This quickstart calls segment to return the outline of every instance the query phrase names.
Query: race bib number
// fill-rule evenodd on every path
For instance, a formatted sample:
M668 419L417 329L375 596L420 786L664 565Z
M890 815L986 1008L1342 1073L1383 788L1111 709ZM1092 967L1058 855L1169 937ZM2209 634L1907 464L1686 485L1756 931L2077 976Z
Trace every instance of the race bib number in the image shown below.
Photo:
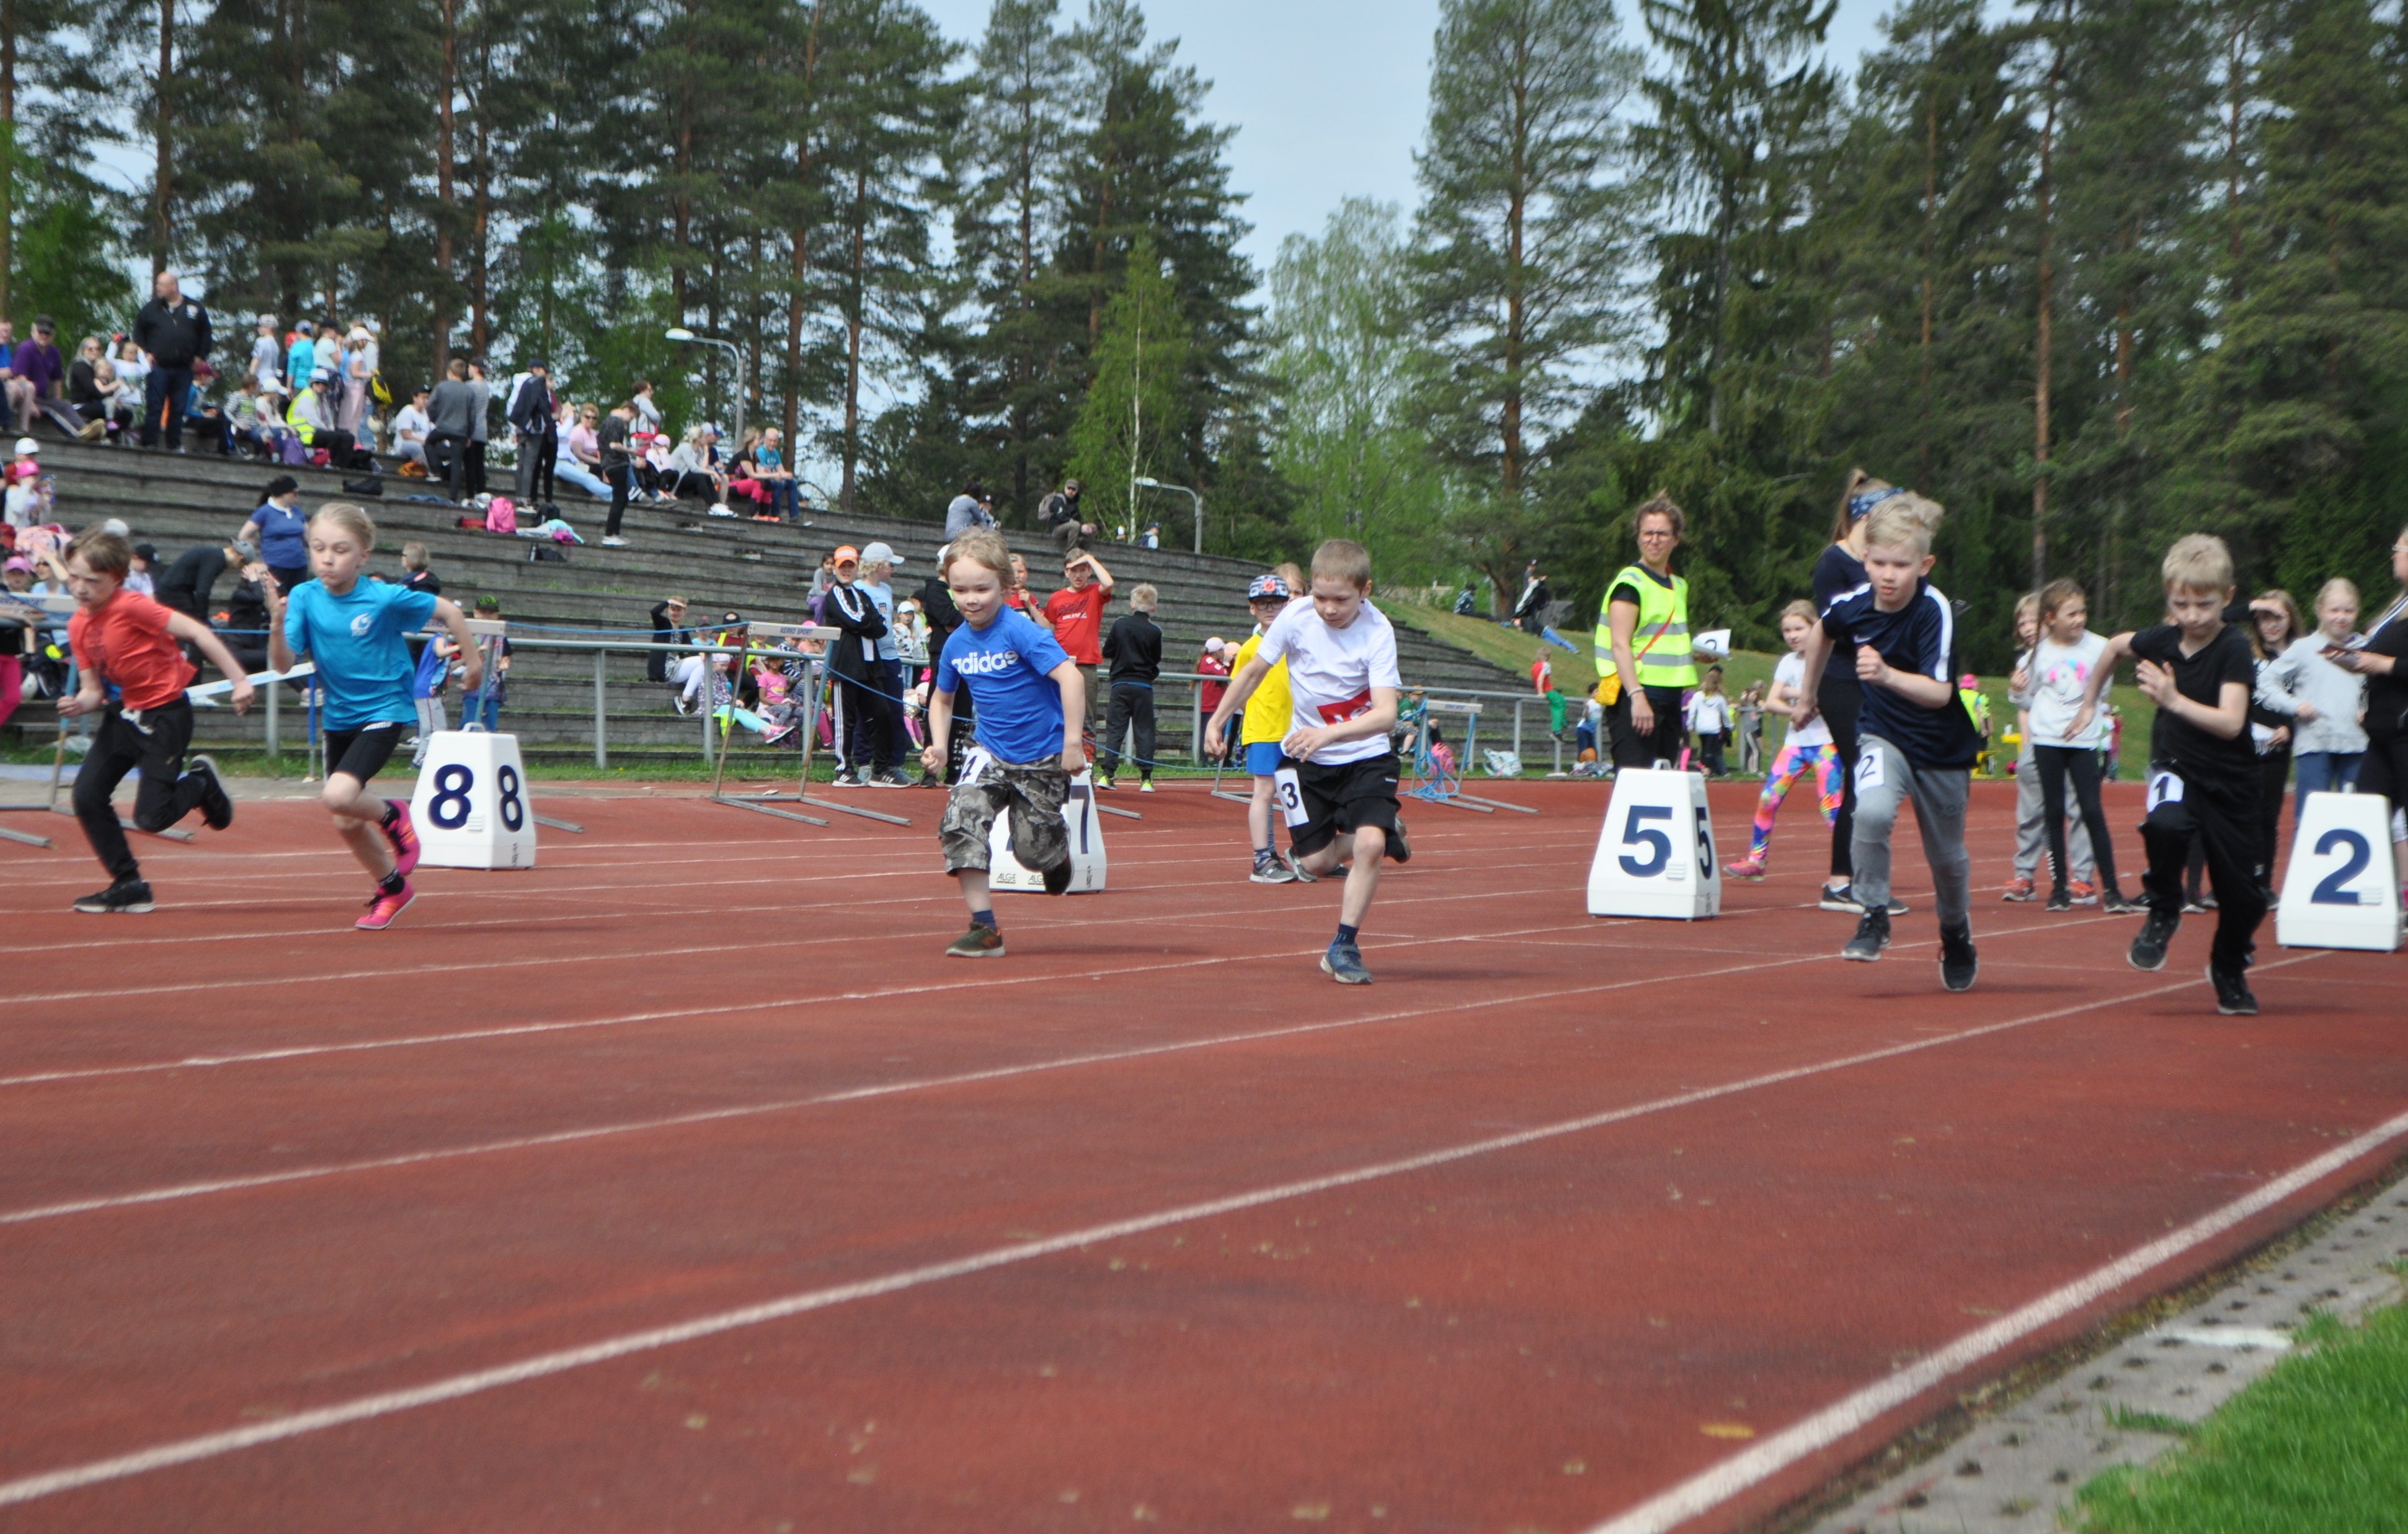
M1301 800L1300 779L1294 767L1283 767L1273 774L1275 801L1287 825L1297 827L1304 825L1310 818Z
M2151 775L2146 787L2145 806L2147 810L2152 811L2163 805L2181 802L2184 798L2185 787L2183 781L2172 771L2161 770Z
M1867 790L1882 786L1885 781L1884 757L1879 752L1868 750L1860 753L1856 767L1856 783L1860 795Z
M964 756L959 783L968 784L978 782L996 760L991 752L982 746L973 746Z
M1369 688L1362 692L1342 701L1320 705L1316 710L1325 724L1339 724L1360 716L1370 710L1372 699Z

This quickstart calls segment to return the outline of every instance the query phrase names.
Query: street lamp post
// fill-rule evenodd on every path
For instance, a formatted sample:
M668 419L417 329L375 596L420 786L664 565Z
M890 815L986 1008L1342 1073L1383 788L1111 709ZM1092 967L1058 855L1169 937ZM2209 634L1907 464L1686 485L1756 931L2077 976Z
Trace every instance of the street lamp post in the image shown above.
M1194 552L1201 554L1203 523L1201 495L1187 487L1166 483L1151 477L1140 477L1133 482L1141 487L1176 492L1187 495L1193 504L1194 521ZM1131 531L1133 538L1137 530L1132 527Z
M733 409L734 440L740 447L743 438L745 400L747 394L747 383L743 355L739 349L727 341L701 336L683 326L669 327L665 337L674 342L704 345L717 348L726 352L734 362L737 382L737 388Z

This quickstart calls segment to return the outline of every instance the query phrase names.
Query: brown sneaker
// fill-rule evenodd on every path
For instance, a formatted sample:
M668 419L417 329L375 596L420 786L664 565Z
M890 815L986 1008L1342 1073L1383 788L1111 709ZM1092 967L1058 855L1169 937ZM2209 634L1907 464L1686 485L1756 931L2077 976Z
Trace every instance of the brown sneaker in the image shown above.
M946 956L968 958L1001 957L1005 954L1004 941L997 928L974 924L945 950Z

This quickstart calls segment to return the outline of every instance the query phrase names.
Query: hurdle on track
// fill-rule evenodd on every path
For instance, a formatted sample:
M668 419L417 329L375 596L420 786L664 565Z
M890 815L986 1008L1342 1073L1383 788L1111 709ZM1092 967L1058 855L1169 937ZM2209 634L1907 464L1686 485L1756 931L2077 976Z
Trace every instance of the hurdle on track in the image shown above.
M795 653L806 662L806 677L802 691L804 704L802 760L796 792L730 796L723 790L734 722L733 692L755 650L752 640L756 633L770 640L798 645L815 642L824 645L840 640L843 631L828 625L751 623L745 626L742 643L732 651L723 646L696 647L699 653L733 653L738 657L730 678L731 696L712 784L706 801L824 827L831 824L828 820L780 806L808 806L898 825L911 824L910 818L810 796L810 773L820 715L819 699L825 674L824 658L796 650ZM707 706L717 716L716 679L707 679Z

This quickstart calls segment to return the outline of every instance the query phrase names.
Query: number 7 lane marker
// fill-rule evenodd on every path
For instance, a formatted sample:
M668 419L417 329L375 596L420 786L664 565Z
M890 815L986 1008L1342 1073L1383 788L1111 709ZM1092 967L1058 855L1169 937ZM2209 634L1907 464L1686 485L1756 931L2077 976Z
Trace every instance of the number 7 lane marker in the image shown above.
M450 1377L0 1483L2 1508L457 1399L850 1303L882 1297L1255 1208L1449 1166L1671 1111L2189 989L2194 980L2055 1009L1947 1035L1867 1051L1410 1156L1138 1215L838 1285L811 1290ZM1710 1510L1802 1457L1842 1438L1929 1387L2408 1133L2406 1112L2176 1232L2110 1264L1870 1387L1593 1532L1617 1534L1663 1529ZM2312 962L2307 955L2258 968Z

